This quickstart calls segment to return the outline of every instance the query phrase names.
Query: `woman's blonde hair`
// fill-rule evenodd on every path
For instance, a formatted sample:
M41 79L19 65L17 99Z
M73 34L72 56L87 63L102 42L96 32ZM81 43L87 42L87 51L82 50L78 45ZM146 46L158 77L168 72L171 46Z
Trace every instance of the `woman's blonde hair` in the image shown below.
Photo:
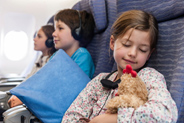
M149 31L150 35L150 39L151 43L150 48L152 49L156 47L158 36L158 24L156 19L150 14L146 12L139 10L132 10L125 12L121 15L120 16L114 23L112 27L111 33L114 37L115 39L123 37L126 32L130 29L132 28L135 29L142 31Z

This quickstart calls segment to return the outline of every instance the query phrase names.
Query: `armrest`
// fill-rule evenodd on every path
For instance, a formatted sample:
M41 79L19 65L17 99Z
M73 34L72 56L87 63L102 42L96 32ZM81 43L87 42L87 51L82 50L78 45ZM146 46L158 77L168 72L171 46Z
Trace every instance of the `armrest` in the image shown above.
M18 106L8 109L6 112L3 113L4 121L2 122L7 123L41 123L26 107L22 105Z
M14 87L20 84L22 82L5 82L7 83L3 82L0 82L0 90L3 91L8 91Z
M0 82L21 82L26 78L22 77L12 77L8 78L9 77L5 78L0 78Z
M11 93L7 91L7 92L0 91L0 110L6 110L10 108L8 104L8 101L11 95Z

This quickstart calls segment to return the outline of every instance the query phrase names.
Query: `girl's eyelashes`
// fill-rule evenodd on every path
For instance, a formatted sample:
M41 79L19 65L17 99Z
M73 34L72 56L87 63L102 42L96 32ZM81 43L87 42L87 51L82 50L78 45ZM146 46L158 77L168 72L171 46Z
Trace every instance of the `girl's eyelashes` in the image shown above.
M138 49L142 52L145 53L147 52L147 50Z
M123 41L122 44L124 47L130 47L131 46L131 42L129 41Z
M121 45L128 48L134 45L131 41L122 41L121 43L123 44ZM144 47L140 46L142 47L137 47L139 51L143 52L141 53L146 53L149 49L147 47L143 46Z
M141 52L146 53L148 50L149 52L149 50L148 46L144 46L142 47L143 46L139 47L139 49Z
M146 50L139 48L139 49L141 52L145 53L149 50ZM131 47L131 45L129 44L123 44L124 47Z
M130 47L132 45L127 44L123 44L124 47Z

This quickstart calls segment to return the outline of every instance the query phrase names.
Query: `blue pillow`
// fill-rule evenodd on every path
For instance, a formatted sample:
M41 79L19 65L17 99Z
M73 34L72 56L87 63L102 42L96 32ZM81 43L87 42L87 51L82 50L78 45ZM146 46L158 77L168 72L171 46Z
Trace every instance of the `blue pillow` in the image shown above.
M31 77L27 80L18 86L10 90L11 93L19 98L28 108L33 114L43 122L46 123L60 123L65 112L69 107L74 100L90 80L89 78L79 67L63 50L59 50L55 55L47 64Z

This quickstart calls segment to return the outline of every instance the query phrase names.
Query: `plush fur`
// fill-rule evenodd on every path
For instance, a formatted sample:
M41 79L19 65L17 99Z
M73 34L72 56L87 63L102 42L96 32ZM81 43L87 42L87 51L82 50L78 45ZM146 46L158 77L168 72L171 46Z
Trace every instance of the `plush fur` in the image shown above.
M132 75L126 73L121 76L121 81L118 86L118 96L116 96L108 101L106 105L107 109L106 113L113 113L111 114L117 113L118 108L127 108L131 107L135 109L137 109L139 106L144 104L148 99L148 91L147 91L145 83L137 76L136 77L132 77Z

